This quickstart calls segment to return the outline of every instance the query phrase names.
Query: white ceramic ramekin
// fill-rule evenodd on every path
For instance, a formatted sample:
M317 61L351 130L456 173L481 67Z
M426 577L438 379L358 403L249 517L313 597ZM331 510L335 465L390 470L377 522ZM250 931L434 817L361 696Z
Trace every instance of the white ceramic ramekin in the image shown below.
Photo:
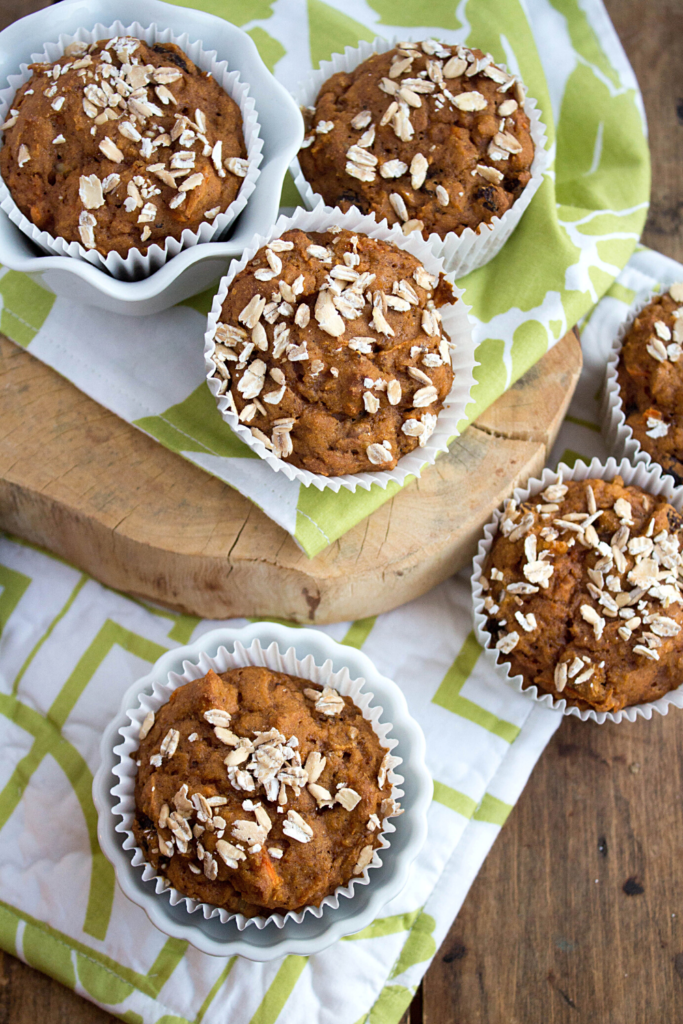
M238 105L242 119L242 130L247 152L248 170L232 203L211 221L204 221L195 232L185 228L179 240L169 236L162 245L156 243L148 246L145 253L133 247L124 258L115 251L103 256L95 249L87 250L78 242L56 237L32 224L16 205L4 181L0 177L0 207L19 228L47 253L85 260L121 280L132 280L147 276L157 270L182 250L198 244L219 239L245 207L258 179L263 147L254 100L249 94L248 84L240 80L239 71L229 67L227 60L218 60L216 50L207 51L198 40L191 40L187 32L179 35L158 24L141 25L138 21L126 25L118 20L108 25L96 24L88 29L82 28L72 35L61 34L57 41L47 42L39 53L32 54L31 62L53 63L62 57L67 46L74 42L94 43L100 40L124 36L140 39L149 44L173 42L202 70L209 73L221 87ZM17 90L31 78L32 72L27 64L22 64L17 74L9 75L9 85L0 91L0 117L3 123L8 115Z
M120 314L138 316L155 314L213 285L225 272L230 260L239 256L256 232L265 232L277 217L282 182L303 135L303 121L294 100L267 70L250 36L226 20L200 11L152 0L88 0L87 10L82 0L65 0L15 22L0 33L0 90L21 63L28 63L31 53L42 50L46 39L75 34L83 25L86 12L88 22L109 24L117 18L127 24L137 20L166 26L175 34L187 33L193 40L209 40L220 58L228 61L240 74L256 104L264 147L259 179L246 207L232 226L228 240L204 243L180 252L149 277L134 281L120 281L86 261L46 255L0 210L0 264L28 274L36 283L75 304L91 305Z
M536 100L526 96L524 102L524 110L530 121L530 133L536 149L531 169L531 179L511 208L501 217L494 217L489 224L481 223L476 231L467 227L460 235L450 232L443 238L433 232L428 240L434 255L444 260L444 270L461 277L485 264L497 254L511 235L541 184L549 162L549 156L546 146L546 132ZM333 54L329 61L323 61L300 85L296 97L301 107L314 106L322 85L335 73L352 71L374 53L384 53L397 45L399 38L390 41L378 36L372 43L362 42L356 47L346 47L343 53ZM322 196L315 192L304 177L297 157L292 161L291 170L297 188L308 210L324 202ZM402 35L400 40L411 39L410 35ZM507 70L505 65L498 64L503 70Z
M215 350L214 334L223 303L233 280L262 245L289 230L297 228L303 231L324 231L333 225L391 242L420 259L429 273L438 275L443 269L441 260L433 256L429 246L421 237L403 235L399 228L389 228L385 220L378 224L373 217L362 216L356 209L344 213L318 205L311 212L300 208L289 218L281 217L265 236L256 236L240 261L231 265L228 275L223 279L215 296L208 319L204 351L208 385L216 400L223 419L274 471L281 472L290 480L298 480L304 485L338 492L342 487L352 492L359 488L369 490L374 484L384 489L392 482L402 485L409 476L419 477L424 467L433 464L440 453L447 451L449 442L458 435L458 425L464 417L474 382L473 370L477 365L468 312L470 308L463 303L461 290L454 286L454 293L459 301L440 309L444 332L453 344L452 365L455 376L452 388L438 417L436 428L424 447L419 447L401 458L393 470L360 473L328 477L301 469L273 455L231 411L227 396L218 394L220 379L214 376L215 368L212 355Z
M143 867L143 881L154 881L156 894L168 896L173 907L182 901L190 914L200 910L205 918L218 917L223 924L233 921L240 932L251 926L261 929L270 924L282 929L289 919L300 924L308 913L319 919L327 908L337 909L341 898L353 898L356 885L366 885L371 881L369 871L382 866L382 853L391 846L387 836L395 831L395 826L386 818L379 833L380 847L376 849L372 860L359 877L353 878L344 886L339 886L317 906L307 906L296 912L249 917L189 898L168 885L167 880L146 863L143 851L136 845L133 829L135 818L135 785L137 772L131 755L138 749L140 728L146 715L151 711L155 713L167 702L175 689L192 680L201 678L211 670L219 674L240 667L255 665L309 680L317 685L331 687L344 696L350 697L355 705L360 708L388 753L396 747L396 740L391 737L391 723L380 722L384 710L373 703L369 694L362 692L365 679L351 679L347 667L335 673L328 658L321 666L310 653L303 660L298 658L294 647L282 651L275 641L264 649L256 637L247 649L237 640L231 652L221 645L213 657L202 651L196 662L184 661L182 673L170 672L166 681L155 680L151 694L141 694L137 705L128 709L129 725L120 727L119 733L124 739L115 749L120 759L115 771L121 782L112 792L121 799L113 812L122 818L120 830L125 832L124 849L133 851L132 865ZM398 803L403 793L400 784L405 780L393 770L403 761L399 756L390 755L388 777L392 784L391 797Z
M119 884L128 898L142 907L155 925L168 935L185 939L210 955L227 956L237 953L253 960L272 960L291 953L309 955L366 926L376 917L382 906L399 893L407 881L408 872L426 837L426 813L432 797L432 781L424 765L424 738L418 724L410 717L403 695L395 683L380 675L363 652L338 644L319 631L286 627L272 623L257 623L240 630L223 628L206 634L191 645L166 652L146 677L136 682L123 697L120 712L106 730L101 743L101 764L94 781L93 794L98 813L98 836L102 850L114 866ZM145 878L157 879L151 867L145 875L140 869L141 856L131 855L136 846L129 829L127 796L131 784L122 775L120 755L138 744L133 736L139 728L139 719L169 684L178 685L187 671L192 678L204 674L203 665L224 647L229 655L266 660L273 644L284 654L286 670L307 676L317 664L327 673L339 673L341 692L348 681L357 680L359 697L375 727L380 717L391 725L387 727L406 768L401 804L404 811L394 828L387 822L384 830L391 833L391 842L375 855L380 862L366 881L361 877L350 897L322 907L319 913L289 914L275 927L244 927L235 914L230 916L199 904L192 907L186 897L166 898ZM191 913L201 907L204 913Z
M597 712L593 709L581 709L538 689L535 685L524 687L522 675L512 676L510 666L491 645L492 638L486 627L487 616L484 607L484 594L480 581L488 555L497 532L503 509L498 509L486 526L473 561L472 590L475 630L486 657L501 678L527 697L544 706L586 721L590 720L602 724L607 721L618 723L624 719L632 722L638 717L650 719L654 711L666 714L670 706L683 708L683 684L655 701L626 707L616 712ZM529 480L526 487L515 489L512 496L518 503L525 501L559 480L561 475L563 481L594 479L611 480L619 474L627 485L636 485L656 496L663 495L678 512L683 511L683 488L675 486L670 476L663 474L659 466L648 467L643 462L633 465L625 459L618 463L614 458L609 458L605 464L594 458L588 466L580 460L571 468L560 462L556 472L546 468L540 477Z

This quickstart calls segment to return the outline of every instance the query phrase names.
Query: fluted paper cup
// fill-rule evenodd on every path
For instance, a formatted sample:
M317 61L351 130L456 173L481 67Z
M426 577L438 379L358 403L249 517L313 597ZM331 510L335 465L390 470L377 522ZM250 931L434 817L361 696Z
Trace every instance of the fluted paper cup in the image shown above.
M92 29L81 28L75 35L61 34L56 42L46 42L44 52L31 54L31 62L54 62L64 55L66 47L73 42L91 43L118 36L130 36L141 39L149 44L171 42L179 46L201 70L208 72L239 106L242 118L242 129L247 150L248 170L235 200L210 222L203 222L195 232L185 228L179 240L168 236L162 246L156 243L148 246L146 254L132 247L125 258L112 251L105 257L95 250L87 250L81 244L40 230L26 218L14 201L4 181L0 177L0 206L14 223L46 253L84 260L110 273L113 277L126 280L148 276L181 251L197 244L219 239L245 207L258 179L263 147L254 99L250 97L248 85L240 80L239 70L230 70L227 61L221 60L215 50L205 50L201 41L191 41L187 34L178 35L153 23L144 28L139 22L125 26L118 20L111 25L96 24ZM8 76L8 87L0 91L0 123L5 123L17 90L32 77L28 64L21 64L18 74ZM142 13L145 0L141 0Z
M634 436L632 429L627 423L618 378L618 367L623 344L637 317L650 302L669 289L665 288L651 291L645 296L638 299L631 308L626 318L620 325L613 339L607 363L601 410L602 431L609 448L617 458L624 457L636 462L643 462L646 466L659 465Z
M443 260L444 270L460 278L491 260L501 249L514 230L541 184L550 159L546 146L546 131L535 99L526 95L523 106L530 123L530 133L535 149L531 170L531 178L519 197L501 217L494 216L490 223L481 223L476 230L466 227L460 235L450 231L443 238L434 231L429 237L428 242L433 254ZM314 107L322 85L335 73L352 71L374 53L383 53L394 48L400 40L411 39L405 35L390 41L378 36L372 43L362 42L356 47L346 47L343 53L333 54L328 61L324 61L300 84L295 97L302 107ZM290 168L297 188L305 206L310 210L325 203L321 195L315 192L303 174L297 157ZM508 70L505 64L496 64L504 70Z
M499 652L492 645L492 637L486 628L487 614L484 608L485 593L480 583L488 556L497 533L503 510L499 508L484 529L484 533L473 561L472 590L475 631L487 659L501 679L528 698L543 706L586 721L592 721L602 724L607 721L618 723L624 720L633 722L638 716L650 720L654 711L667 715L670 706L683 708L683 684L654 701L628 706L616 712L606 712L579 708L563 698L559 699L533 685L525 686L522 674L512 675L510 663L502 660ZM654 496L662 496L679 512L683 511L683 488L675 486L670 476L665 475L657 464L650 467L641 462L634 465L625 459L618 463L613 457L603 463L595 458L587 465L579 459L572 468L560 463L556 472L546 468L540 477L529 480L526 487L514 489L512 497L520 504L555 483L593 479L611 480L618 475L622 477L626 486L638 486Z
M347 230L390 242L417 257L429 273L437 275L444 269L442 260L434 256L428 244L420 237L403 235L399 228L390 228L385 220L378 224L373 217L364 216L354 209L345 213L319 205L309 212L299 207L291 217L280 217L267 236L256 235L252 246L244 252L239 262L233 262L227 275L221 281L209 314L204 351L208 385L224 420L274 471L283 473L289 480L298 480L304 485L338 492L342 487L353 492L358 488L369 490L375 484L385 490L391 481L403 485L409 476L419 477L424 467L433 464L440 453L447 451L449 442L459 434L458 425L464 416L475 381L473 371L477 365L468 312L470 308L463 303L461 290L453 285L453 292L458 301L440 308L444 331L454 346L451 354L454 377L452 388L438 417L435 430L424 447L419 447L401 458L393 470L378 471L327 477L297 467L273 455L231 411L228 396L219 394L220 382L212 356L215 350L214 334L224 300L235 277L255 255L259 248L290 230L299 229L305 232L323 232L335 225Z
M317 906L307 906L296 911L251 917L230 913L223 908L189 898L177 890L147 862L134 837L136 764L131 755L138 748L140 727L149 711L157 712L169 699L173 691L187 682L203 677L211 669L218 673L245 666L254 665L306 679L319 685L333 687L341 694L349 697L370 723L382 746L390 753L398 742L391 737L392 724L382 721L383 709L375 703L373 694L364 690L365 679L351 677L346 666L336 672L329 658L319 665L312 653L300 660L293 646L282 650L274 640L266 649L256 637L247 649L237 640L232 651L220 645L214 658L203 651L195 662L183 661L183 674L170 672L165 681L154 681L151 693L142 692L138 704L127 711L128 723L118 730L122 740L113 750L120 760L113 770L120 780L111 792L119 799L112 812L122 819L116 830L125 835L123 849L132 852L132 866L142 868L142 881L154 883L157 896L169 899L171 907L182 903L190 914L200 911L205 919L218 918L222 925L232 921L240 932L249 927L262 929L269 925L282 929L289 920L300 924L308 914L320 919L325 911L338 908L341 899L352 899L355 887L369 885L372 880L370 872L382 866L382 852L390 847L388 836L397 830L387 816L381 824L380 846L375 849L372 860L359 876L353 878L344 886L339 886ZM389 753L387 777L391 785L391 796L397 802L404 793L400 786L405 780L393 770L402 763L401 757Z

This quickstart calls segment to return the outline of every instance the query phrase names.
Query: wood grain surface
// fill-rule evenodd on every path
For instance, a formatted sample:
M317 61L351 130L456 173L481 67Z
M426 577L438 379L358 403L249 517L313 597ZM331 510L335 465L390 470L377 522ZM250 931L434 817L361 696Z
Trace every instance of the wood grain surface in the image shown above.
M467 430L432 467L313 560L305 557L292 538L243 496L113 415L23 350L0 336L0 527L53 551L109 586L205 618L260 616L319 623L345 621L374 615L415 599L470 561L484 523L511 490L542 469L582 370L578 336L570 332Z
M537 765L526 788L473 885L461 911L402 1024L675 1024L683 1018L683 885L681 775L683 760L683 719L675 711L664 718L601 727L566 718ZM653 164L653 202L643 242L683 261L683 193L680 188L683 147L683 7L680 0L605 0L641 86L649 122ZM112 1024L116 1019L8 955L0 959L0 1024ZM19 0L0 4L0 26L42 4Z
M644 244L678 261L683 263L683 190L681 186L683 162L683 3L679 0L605 0L607 8L638 80L642 92L648 123L652 165L652 190L650 211L642 238Z

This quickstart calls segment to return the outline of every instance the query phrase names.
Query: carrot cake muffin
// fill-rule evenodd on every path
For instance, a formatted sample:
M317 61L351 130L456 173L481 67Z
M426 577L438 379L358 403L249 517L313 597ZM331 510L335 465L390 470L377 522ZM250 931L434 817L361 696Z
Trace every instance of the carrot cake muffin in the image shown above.
M528 119L523 108L524 90L519 80L494 64L490 55L462 46L450 46L433 41L405 42L387 52L371 56L350 73L338 72L322 85L315 107L307 110L308 130L299 158L303 175L328 204L346 211L352 206L403 227L405 233L418 229L426 238L434 231L442 238L449 232L459 233L501 216L512 206L531 178L530 168L535 154Z
M227 394L230 408L274 454L296 466L325 476L392 469L402 456L428 441L453 382L449 340L442 332L440 307L455 300L446 278L429 274L417 258L393 244L338 228L313 234L294 229L265 245L231 283L215 333L214 374L221 382L219 394Z
M683 518L663 497L656 497L635 486L626 486L619 475L609 482L598 479L554 484L519 506L509 501L482 575L486 624L493 646L510 665L512 674L522 674L525 687L531 685L580 707L609 712L656 699L681 684L683 601L680 582Z
M206 676L177 688L156 715L150 711L140 730L140 748L133 756L137 763L135 836L148 861L179 891L188 897L249 916L291 911L315 904L363 872L377 848L384 818L401 812L392 797L388 773L395 762L353 701L329 687L321 688L306 680L259 667L246 667Z
M38 228L104 255L114 251L124 257L132 247L146 253L148 245L179 237L185 228L195 232L203 221L211 221L234 201L248 169L239 107L209 74L202 71L173 43L148 44L136 38L120 37L89 44L73 42L57 62L32 64L33 76L18 91L3 129L4 142L0 155L0 172L19 210Z
M639 313L624 340L618 366L618 381L626 422L632 429L635 438L650 456L675 478L677 484L683 483L683 357L683 282L672 286L667 293L657 296Z

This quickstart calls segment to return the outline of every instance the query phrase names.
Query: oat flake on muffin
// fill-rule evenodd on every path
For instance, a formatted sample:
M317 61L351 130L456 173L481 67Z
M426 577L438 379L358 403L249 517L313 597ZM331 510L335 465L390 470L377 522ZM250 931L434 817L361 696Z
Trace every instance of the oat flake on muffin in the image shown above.
M432 41L403 42L389 52L374 54L352 71L334 74L322 87L314 107L307 110L308 129L299 158L304 177L327 204L346 211L352 206L402 226L405 234L418 229L426 238L434 231L441 237L490 222L494 216L501 217L514 203L530 180L534 151L521 81L494 64L492 57L479 50Z
M144 253L151 244L163 245L167 236L179 239L184 229L193 230L225 211L237 196L248 168L239 107L208 73L202 72L174 43L148 43L132 37L117 37L95 43L72 42L58 61L30 65L34 75L18 91L3 127L4 142L0 155L0 172L18 208L37 228L106 256L111 251L124 257L132 247Z
M391 243L337 228L320 232L290 231L263 246L231 283L215 331L214 373L232 411L272 453L300 468L326 476L392 469L403 455L427 443L454 380L448 339L442 331L440 307L456 300L445 277L430 275L416 257Z
M534 685L581 708L611 711L655 700L681 684L680 667L683 650L683 593L681 589L683 518L664 498L655 496L636 486L626 486L618 475L612 480L559 481L520 505L508 501L481 578L487 629L502 660L509 662L512 675L522 674L525 686Z

